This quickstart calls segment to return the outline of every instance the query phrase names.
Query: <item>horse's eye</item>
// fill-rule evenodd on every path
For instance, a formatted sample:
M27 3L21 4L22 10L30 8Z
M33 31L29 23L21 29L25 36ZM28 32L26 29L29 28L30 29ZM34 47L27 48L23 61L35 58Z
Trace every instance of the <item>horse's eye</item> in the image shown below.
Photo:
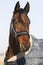
M14 24L17 24L18 22L18 20L14 20Z
M17 22L14 23L17 24Z

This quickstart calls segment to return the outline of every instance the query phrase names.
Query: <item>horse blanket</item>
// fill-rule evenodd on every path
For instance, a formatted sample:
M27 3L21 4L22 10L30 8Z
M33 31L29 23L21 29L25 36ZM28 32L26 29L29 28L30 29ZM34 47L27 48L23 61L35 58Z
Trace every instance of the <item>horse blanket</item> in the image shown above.
M22 57L18 59L13 58L13 60L11 59L10 61L6 59L4 61L4 65L43 65L43 43L41 44L39 40L40 39L38 39L31 35L31 40L32 46L31 44L31 49L28 51L27 52L23 57L22 53L20 56ZM15 60L14 61L14 59L15 59Z

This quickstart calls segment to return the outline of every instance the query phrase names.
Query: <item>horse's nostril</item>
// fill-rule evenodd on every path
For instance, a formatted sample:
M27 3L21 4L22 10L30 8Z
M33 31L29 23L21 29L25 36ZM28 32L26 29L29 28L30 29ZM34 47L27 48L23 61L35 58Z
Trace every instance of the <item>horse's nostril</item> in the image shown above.
M23 42L23 45L26 49L27 45L26 42Z
M24 50L28 50L29 49L29 45L25 42L21 43L23 44L23 48Z

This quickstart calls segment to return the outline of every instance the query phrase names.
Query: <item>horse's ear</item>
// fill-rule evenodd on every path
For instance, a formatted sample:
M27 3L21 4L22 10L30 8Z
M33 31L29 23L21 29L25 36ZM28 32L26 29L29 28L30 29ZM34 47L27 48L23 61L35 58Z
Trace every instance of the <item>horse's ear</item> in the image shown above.
M19 11L20 7L19 1L18 1L15 6L14 13Z
M28 1L25 7L24 6L24 10L27 14L29 12L30 8L29 2Z

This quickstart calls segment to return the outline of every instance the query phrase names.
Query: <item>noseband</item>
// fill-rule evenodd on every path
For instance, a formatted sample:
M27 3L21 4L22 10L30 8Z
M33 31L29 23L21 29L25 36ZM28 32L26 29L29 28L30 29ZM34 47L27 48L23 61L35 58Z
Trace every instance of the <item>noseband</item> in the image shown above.
M22 31L20 32L16 32L16 31L13 26L13 22L12 24L11 22L10 31L13 35L14 33L13 37L15 34L15 38L16 38L22 35L28 35L29 37L29 32Z

